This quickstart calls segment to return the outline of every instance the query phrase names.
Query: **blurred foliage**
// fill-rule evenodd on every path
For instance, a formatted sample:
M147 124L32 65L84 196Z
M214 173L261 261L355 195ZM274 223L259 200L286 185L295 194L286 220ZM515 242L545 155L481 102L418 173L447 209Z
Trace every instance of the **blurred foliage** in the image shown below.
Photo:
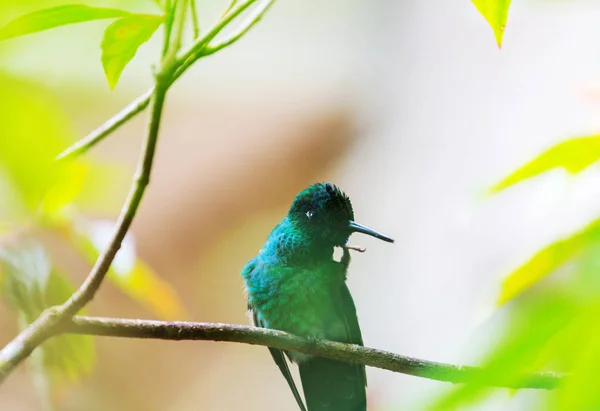
M600 135L587 136L575 138L562 142L547 150L512 173L490 189L491 193L496 193L525 180L556 168L563 168L570 173L577 173L582 171L600 159Z
M485 372L466 384L454 388L433 403L430 410L459 410L485 400L498 390L484 385L487 378L514 383L522 379L524 373L543 370L553 370L568 373L562 385L539 403L539 410L600 410L600 392L596 384L597 371L600 367L600 328L595 324L600 315L600 218L569 236L549 244L504 278L498 300L500 306L510 303L504 309L509 315L503 335L489 351L482 363ZM495 194L525 180L557 168L562 168L571 173L579 173L600 159L600 136L592 135L571 139L557 144L523 165L491 188L490 193ZM510 0L473 0L474 4L493 28L497 43L501 46ZM543 279L560 270L565 271L563 276L555 278L555 283L537 284Z
M53 267L42 242L30 242L43 232L43 238L66 238L75 250L92 264L107 245L115 224L83 218L85 205L93 203L97 211L103 204L100 200L111 196L111 182L124 177L113 165L101 164L89 158L81 158L68 162L55 162L55 158L74 138L70 123L51 93L35 82L0 71L0 125L0 260L0 289L2 297L17 314L19 324L23 327L32 322L47 307L64 303L75 290L66 278ZM147 40L163 21L161 16L137 15L118 10L74 5L61 6L19 17L0 29L0 39L44 30L61 25L103 18L125 17L109 27L103 44L107 77L113 87L125 65L133 58L138 46ZM116 286L162 319L184 319L185 312L173 288L137 256L134 239L129 234L107 278ZM95 353L92 337L65 334L43 344L43 350L35 352L28 364L34 369L33 377L39 390L54 398L67 386L93 368ZM13 5L9 1L1 7ZM23 6L14 2L15 7Z
M5 236L22 229L43 228L62 236L66 233L74 248L83 254L92 263L107 244L96 243L96 248L88 246L93 231L81 232L83 218L77 210L81 205L110 195L110 182L115 176L116 170L110 166L81 158L71 162L54 162L54 156L67 146L71 132L66 118L53 102L51 96L35 85L11 76L0 76L0 85L7 98L0 100L0 122L4 125L0 132L0 195L4 200L0 205L0 223L4 228ZM159 317L170 319L183 317L185 312L172 288L158 277L145 263L136 257L135 247L129 247L128 256L135 261L129 268L109 277L119 288L151 310ZM88 181L93 181L93 187L89 188ZM32 116L37 121L29 121ZM68 233L80 233L75 236ZM126 253L121 251L119 256Z
M501 305L511 300L565 264L581 256L585 251L596 248L600 241L600 220L595 220L580 231L574 233L568 237L557 241L547 246L534 255L530 260L507 276L503 283L501 293L497 303ZM496 193L532 177L556 168L563 168L572 173L579 173L600 159L600 136L593 135L585 137L574 138L560 143L548 149L512 173L497 184L491 189L491 193Z
M528 289L542 279L556 271L557 269L579 257L587 250L596 248L600 243L600 220L595 220L579 232L575 233L567 238L559 240L547 246L534 255L528 262L518 268L507 276L504 280L502 286L501 293L498 299L498 305L501 305L509 301Z
M459 410L484 400L497 390L484 385L483 381L491 378L512 383L518 382L526 372L546 370L560 371L568 374L560 388L548 394L545 402L538 407L543 410L600 410L600 392L597 388L596 378L600 363L600 330L595 323L600 316L600 218L569 236L549 244L512 272L504 279L498 301L498 305L504 305L509 317L503 335L489 351L482 364L486 372L467 384L453 389L433 404L432 410ZM491 193L497 193L525 180L556 168L563 168L572 173L579 173L600 159L600 136L574 138L555 145L516 170L491 189ZM562 276L554 275L553 282L539 283L545 278L562 270Z
M42 245L28 242L0 249L0 282L2 294L12 309L17 312L21 328L24 328L38 317L45 308L64 303L75 290L66 277L52 268L48 257ZM37 375L41 374L53 396L59 393L66 383L75 381L82 375L90 371L95 363L95 350L92 336L81 335L61 335L44 343L34 358L33 366Z
M554 370L566 370L558 367L561 350L565 348L565 342L570 341L567 337L573 337L572 328L575 320L582 311L582 304L576 296L558 289L554 289L527 299L520 300L511 312L507 322L508 326L502 337L481 365L484 372L471 381L450 390L448 394L437 400L430 410L461 410L484 399L496 390L484 384L486 380L490 379L516 385L523 377L523 373L545 369L549 366Z
M507 20L509 7L512 0L472 0L473 3L490 25L493 30L496 41L499 47L501 48Z

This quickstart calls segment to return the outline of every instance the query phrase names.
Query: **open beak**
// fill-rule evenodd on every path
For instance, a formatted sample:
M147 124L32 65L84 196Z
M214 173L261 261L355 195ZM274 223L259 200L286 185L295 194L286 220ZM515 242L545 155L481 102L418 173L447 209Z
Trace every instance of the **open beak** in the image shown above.
M366 234L384 241L392 243L394 242L394 240L376 231L357 223L353 221L349 221L349 226L352 231L352 232L356 232Z

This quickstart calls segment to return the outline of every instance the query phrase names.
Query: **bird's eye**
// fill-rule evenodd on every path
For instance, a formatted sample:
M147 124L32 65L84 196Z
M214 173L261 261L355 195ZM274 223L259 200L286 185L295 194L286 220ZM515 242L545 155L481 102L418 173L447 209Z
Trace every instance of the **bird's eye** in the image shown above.
M312 218L314 214L312 210L311 212L310 210L306 212L306 216L310 219Z

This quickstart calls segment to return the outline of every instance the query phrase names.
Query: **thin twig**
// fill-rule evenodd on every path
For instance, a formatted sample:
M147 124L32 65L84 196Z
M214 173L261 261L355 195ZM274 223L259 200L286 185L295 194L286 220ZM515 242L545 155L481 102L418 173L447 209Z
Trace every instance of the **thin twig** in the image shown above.
M211 30L199 39L195 41L193 45L185 52L182 55L179 59L179 67L178 71L184 72L186 70L196 61L203 56L203 52L206 47L225 27L257 1L258 0L247 0L247 1L238 6L228 13L221 19L218 22ZM268 0L268 2L272 2L274 0Z
M237 0L231 0L228 6L224 11L221 16L222 17L226 16L233 8L237 4Z
M107 248L98 259L87 278L80 287L65 304L65 315L73 316L88 302L92 299L104 278L133 220L146 189L149 184L159 130L166 93L168 89L168 83L162 77L164 73L158 75L157 84L150 101L151 111L148 125L148 129L132 186L124 204Z
M55 158L58 160L66 160L71 159L84 153L113 132L132 118L144 110L149 104L150 98L154 91L154 87L139 96L124 108L111 118L86 136L69 147Z
M234 342L272 347L284 350L294 351L351 363L355 363L428 379L453 383L473 382L490 386L520 389L526 388L539 389L555 389L563 379L562 375L550 372L525 374L516 382L489 375L483 368L447 364L424 360L366 347L323 340L309 340L280 331L239 325L214 323L173 322L131 319L125 319L90 317L74 317L72 321L63 325L62 332L71 333L129 338L172 340L205 340Z
M193 35L195 40L198 38L200 34L200 30L195 0L189 0L190 2L190 11L192 19Z
M164 58L167 54L169 50L171 42L171 36L173 23L175 16L175 12L176 4L177 0L166 0L164 8L165 12L164 34L163 39L163 43L161 55Z
M234 43L243 36L256 24L260 21L268 9L274 4L275 0L269 0L264 2L253 11L244 22L240 24L240 26L225 39L217 44L206 46L202 53L202 56L207 56L216 52Z
M174 34L172 43L169 52L173 55L169 58L173 58L180 50L183 33L185 26L186 18L186 14L188 9L187 4L188 0L176 0L175 7L175 15L176 13L175 21L177 25Z

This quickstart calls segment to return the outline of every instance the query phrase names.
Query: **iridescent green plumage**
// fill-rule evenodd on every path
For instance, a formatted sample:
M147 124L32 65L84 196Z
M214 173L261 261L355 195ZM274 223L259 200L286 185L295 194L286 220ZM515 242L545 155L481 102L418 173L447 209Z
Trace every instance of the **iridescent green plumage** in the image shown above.
M334 246L344 247L351 232L362 232L390 242L394 241L354 222L354 214L349 198L334 185L317 183L309 187L297 195L286 217L275 227L260 253L246 265L242 273L245 280L248 296L248 305L258 326L286 331L297 335L315 338L321 338L362 345L362 338L353 301L345 283L346 273L350 258L348 249L344 248L344 255L339 263L333 259ZM364 367L287 351L288 358L299 364L301 378L307 405L309 411L366 411L366 380ZM288 382L301 409L305 408L291 376L284 356L279 350L271 349L272 356Z

